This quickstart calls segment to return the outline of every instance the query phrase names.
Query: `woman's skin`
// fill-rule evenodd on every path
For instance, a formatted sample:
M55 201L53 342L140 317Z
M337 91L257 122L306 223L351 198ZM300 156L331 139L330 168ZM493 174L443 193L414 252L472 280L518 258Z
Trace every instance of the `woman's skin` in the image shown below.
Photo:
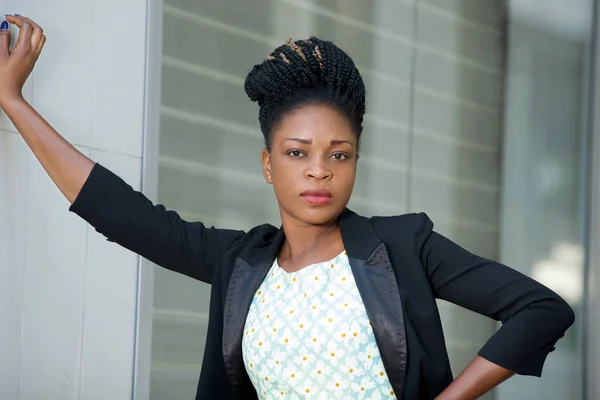
M342 252L344 248L337 219L349 201L355 181L357 162L357 138L347 118L331 106L320 105L306 105L287 114L272 132L270 152L263 149L262 156L263 171L266 181L272 184L278 201L283 227L286 237L278 259L281 267L288 272L297 271L305 266L333 258ZM321 194L321 196L306 197L307 194ZM324 193L310 192L321 189ZM309 203L317 201L317 205Z
M24 99L22 95L22 89L25 82L31 73L36 62L40 55L46 40L42 28L26 17L7 16L7 21L20 27L19 36L14 49L9 52L10 40L10 31L6 30L0 31L0 106L11 120L54 183L67 199L73 203L90 173L94 163L61 137Z
M354 185L358 157L356 136L347 118L333 107L322 104L305 105L290 112L276 125L272 133L270 151L265 149L262 153L263 173L268 184L272 184L277 198L286 239L278 258L280 265L288 272L297 271L307 265L334 258L344 249L337 218L349 201ZM10 34L8 30L0 31L0 107L4 110L50 177L69 202L73 203L93 168L94 162L82 154L59 135L23 98L22 89L43 48L45 40L42 29L27 17L7 16L7 20L21 28L15 49L10 50ZM514 373L477 356L443 393L438 396L437 400L475 399L510 377Z

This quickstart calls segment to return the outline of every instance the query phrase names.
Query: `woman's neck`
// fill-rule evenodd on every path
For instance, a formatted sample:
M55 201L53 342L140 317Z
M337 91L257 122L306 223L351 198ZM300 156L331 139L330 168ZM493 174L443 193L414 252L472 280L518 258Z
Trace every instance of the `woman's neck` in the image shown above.
M341 253L344 249L340 228L337 221L331 224L325 225L307 225L284 221L283 226L286 238L278 257L278 262L281 267L288 271L297 270L312 264L329 260Z

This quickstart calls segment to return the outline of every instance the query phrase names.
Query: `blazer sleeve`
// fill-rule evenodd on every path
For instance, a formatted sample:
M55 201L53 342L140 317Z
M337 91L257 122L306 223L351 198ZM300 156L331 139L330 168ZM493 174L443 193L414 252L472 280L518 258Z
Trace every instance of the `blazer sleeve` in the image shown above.
M244 237L244 232L239 231L208 228L199 222L185 222L176 212L167 210L161 205L155 205L141 193L136 191L116 175L99 164L95 164L90 175L69 210L80 216L108 239L128 249L161 266L207 283L211 283L214 271L220 264L221 259L226 250L236 241Z
M554 345L574 322L574 313L568 304L558 295L543 285L521 273L499 263L472 254L443 236L433 231L433 222L423 213L415 215L413 228L416 249L437 297L502 322L502 327L490 338L479 352L480 356L500 366L522 375L541 376L543 365L548 354L554 350Z

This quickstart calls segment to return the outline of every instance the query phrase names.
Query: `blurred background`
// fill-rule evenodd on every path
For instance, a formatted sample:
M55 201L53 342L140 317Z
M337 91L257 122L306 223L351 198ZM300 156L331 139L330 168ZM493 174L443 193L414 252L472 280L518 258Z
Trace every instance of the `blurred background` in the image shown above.
M475 253L501 261L554 288L581 314L584 283L584 214L588 96L593 5L591 0L556 1L452 0L249 0L243 8L237 0L164 0L162 95L158 187L158 201L181 212L187 219L245 230L264 221L279 225L278 209L270 186L264 184L258 158L264 142L257 124L257 106L246 99L243 88L246 72L289 37L296 40L315 35L335 42L353 57L365 81L368 94L367 113L358 178L349 208L366 215L427 211L439 231ZM196 387L208 317L209 287L158 268L155 280L151 399L190 398ZM495 399L582 399L582 317L544 366L544 379L514 378L495 392ZM440 306L453 372L459 374L497 327L493 321L441 301Z
M484 399L569 400L600 398L593 368L600 362L598 347L600 295L592 282L600 283L600 267L593 262L600 247L594 232L600 227L592 186L594 173L592 145L600 142L600 131L595 126L595 90L596 2L592 0L173 0L156 1L136 0L0 0L0 8L37 18L50 38L46 50L25 90L25 96L73 144L155 200L180 213L184 218L219 227L245 229L264 222L280 225L276 200L260 174L260 153L263 143L257 120L258 106L247 99L242 86L248 70L288 38L304 39L312 35L334 42L354 58L369 92L361 157L351 209L367 216L427 211L438 231L474 253L503 262L549 286L569 302L577 314L576 322L546 361L543 379L514 377ZM190 399L195 396L208 322L209 286L159 268L112 244L67 211L67 206L4 115L0 115L0 210L15 210L0 217L0 399ZM458 375L498 326L495 322L445 302L439 302L453 373Z

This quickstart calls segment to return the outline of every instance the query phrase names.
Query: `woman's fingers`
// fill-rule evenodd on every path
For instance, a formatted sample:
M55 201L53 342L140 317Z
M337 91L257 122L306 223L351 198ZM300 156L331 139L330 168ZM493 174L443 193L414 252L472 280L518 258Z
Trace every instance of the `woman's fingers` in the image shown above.
M39 43L36 53L36 58L40 56L41 53L46 42L46 37L47 36L43 35L42 36Z
M34 48L32 44L32 40L34 32L34 26L27 18L20 16L7 16L8 22L14 23L19 29L19 33L16 44L14 48L11 52L11 54L16 52L21 54L25 54L30 51Z
M7 58L9 55L10 48L11 34L7 20L0 23L0 58L3 59Z
M46 42L46 38L42 27L29 18L17 15L6 15L7 22L15 24L19 29L19 35L15 47L10 51L10 32L8 29L6 34L0 28L0 57L7 52L11 55L16 52L24 55L29 53L37 59L41 53ZM8 40L8 45L4 46L4 40ZM5 38L4 35L8 35L8 39Z
M31 50L32 46L31 40L33 33L33 27L26 21L24 21L19 28L19 33L18 37L17 42L13 51L20 53L26 54Z
M29 18L25 17L21 17L27 22L33 27L33 32L31 40L32 49L33 49L37 57L38 54L39 56L38 50L40 43L41 40L44 35L43 34L43 28Z
M34 21L29 18L21 16L18 17L25 19L24 20L29 23L33 26L34 30L39 30L43 32L43 29Z

